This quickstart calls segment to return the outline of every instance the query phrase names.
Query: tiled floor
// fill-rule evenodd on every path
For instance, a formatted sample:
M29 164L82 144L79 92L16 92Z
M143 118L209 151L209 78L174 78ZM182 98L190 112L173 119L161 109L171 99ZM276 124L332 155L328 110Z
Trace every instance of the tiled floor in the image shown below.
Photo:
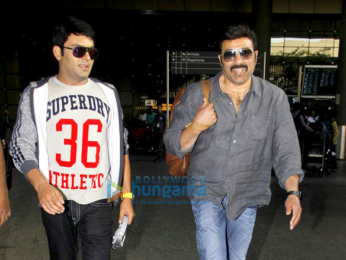
M304 196L302 203L303 207L303 216L301 221L294 231L289 231L289 223L290 217L286 216L284 207L285 191L279 187L276 177L272 177L272 199L270 205L259 209L252 241L248 254L248 260L306 260L310 259L317 260L327 259L334 260L346 260L346 161L338 161L338 171L330 175L321 177L306 176L301 185ZM152 162L154 156L137 156L131 156L132 179L137 185L137 195L141 190L141 196L137 196L135 202L136 217L133 224L128 227L125 244L122 249L112 250L112 259L133 260L154 260L158 259L177 260L185 260L198 259L195 237L195 225L188 199L184 196L174 196L170 198L165 195L156 193L166 184L172 187L172 181L168 179L167 166L164 162ZM10 192L12 215L8 222L0 230L0 260L40 260L49 259L47 243L44 229L41 223L40 211L37 207L37 198L34 190L21 174L14 170L13 186ZM156 190L155 196L147 196L149 185L162 187ZM114 223L117 223L118 207L114 212ZM147 184L143 194L143 184Z

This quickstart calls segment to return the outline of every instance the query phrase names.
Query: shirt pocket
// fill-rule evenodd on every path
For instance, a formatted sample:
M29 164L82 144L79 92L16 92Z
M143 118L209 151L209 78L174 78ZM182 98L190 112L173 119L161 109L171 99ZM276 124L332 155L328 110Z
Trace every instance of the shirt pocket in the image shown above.
M246 132L248 133L253 140L262 140L266 139L267 136L269 136L270 122L270 118L268 117L263 117L253 116L250 120L249 127Z

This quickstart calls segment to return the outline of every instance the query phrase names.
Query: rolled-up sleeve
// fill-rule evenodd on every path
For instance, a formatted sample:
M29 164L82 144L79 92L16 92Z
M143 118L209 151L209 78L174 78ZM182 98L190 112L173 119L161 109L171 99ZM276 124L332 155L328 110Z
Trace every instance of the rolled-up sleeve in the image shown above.
M286 96L283 91L279 96L276 105L276 110L274 127L273 146L273 167L276 174L279 180L279 184L283 189L285 186L285 182L290 176L298 174L301 182L305 174L304 173L301 168L301 156L298 139L290 109L288 101Z
M180 146L180 142L181 134L184 129L186 125L192 121L196 112L199 107L198 100L200 100L200 104L202 104L203 98L203 93L200 84L195 83L189 87L184 93L178 106L176 106L173 112L173 119L171 124L166 130L164 134L164 141L167 152L172 155L176 155L181 158L193 149L193 145L189 150L182 151Z

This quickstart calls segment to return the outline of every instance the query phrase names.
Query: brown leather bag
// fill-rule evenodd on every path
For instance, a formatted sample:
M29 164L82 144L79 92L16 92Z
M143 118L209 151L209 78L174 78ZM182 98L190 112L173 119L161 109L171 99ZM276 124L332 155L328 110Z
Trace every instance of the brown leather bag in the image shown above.
M190 165L190 159L191 151L182 158L177 157L179 156L169 154L166 150L166 162L169 166L169 172L171 175L180 177L187 176L189 167ZM177 94L175 98L171 108L171 112L169 120L170 125L173 119L173 113L174 109L180 102L180 100L186 88L182 88ZM205 80L201 82L204 95L208 102L210 90L210 80Z

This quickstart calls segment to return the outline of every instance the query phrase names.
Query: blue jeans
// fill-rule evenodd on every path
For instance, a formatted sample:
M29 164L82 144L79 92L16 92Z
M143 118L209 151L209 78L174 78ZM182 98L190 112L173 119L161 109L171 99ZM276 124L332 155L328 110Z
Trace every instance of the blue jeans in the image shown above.
M227 219L226 214L227 196L222 201L222 208L212 202L206 201L192 201L192 208L194 215L197 229L196 234L198 252L201 260L227 260L245 260L252 236L258 206L250 206L236 219L232 221Z
M96 201L90 204L82 205L70 200L64 202L65 210L63 214L52 215L41 209L43 223L45 227L47 235L51 260L76 260L78 252L78 238L79 236L82 252L82 260L105 260L110 259L110 254L112 239L112 212L113 206L105 199L103 200Z

